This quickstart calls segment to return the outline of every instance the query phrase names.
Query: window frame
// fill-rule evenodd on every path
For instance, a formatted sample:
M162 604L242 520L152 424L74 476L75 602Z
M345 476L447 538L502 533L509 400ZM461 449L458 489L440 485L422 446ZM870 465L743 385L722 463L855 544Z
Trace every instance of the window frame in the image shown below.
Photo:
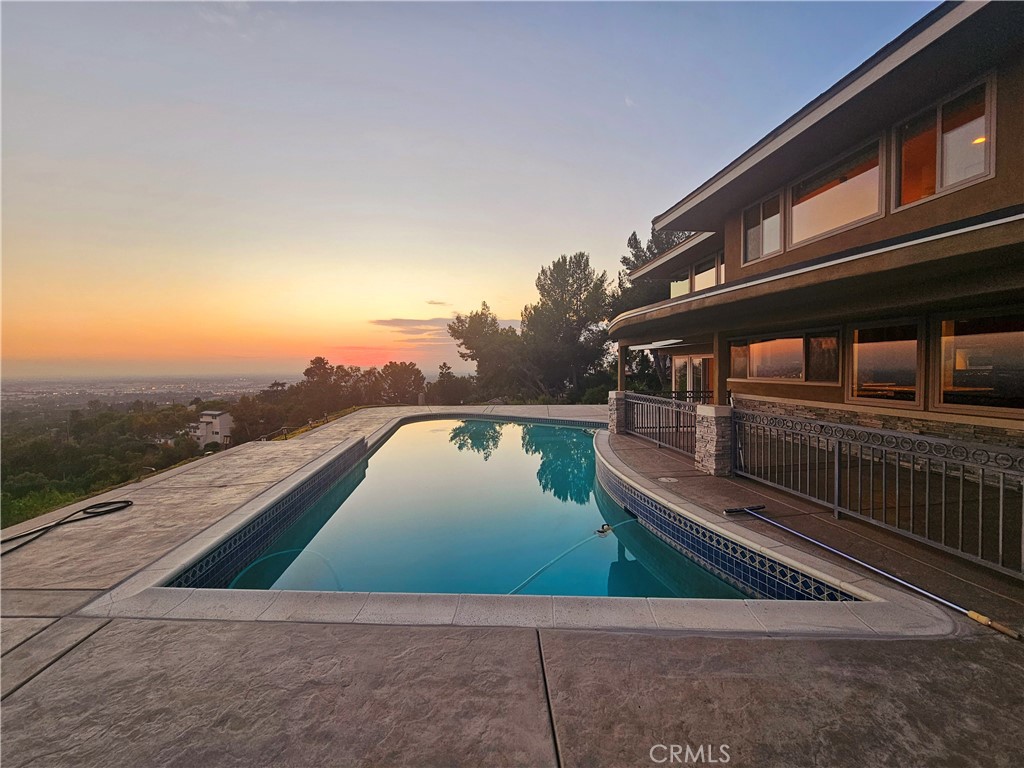
M996 177L996 72L991 71L962 88L950 93L926 107L908 115L893 125L889 132L893 160L889 164L889 179L891 190L889 202L893 213L905 210L961 190ZM984 84L985 90L986 130L985 155L986 171L942 188L942 151L941 113L944 106L979 86ZM900 204L900 159L900 126L929 112L933 114L936 133L936 154L935 158L936 190L933 194L905 204Z
M990 416L1010 419L1017 418L1024 418L1024 408L1000 408L1000 407L942 403L942 322L989 317L999 317L1007 314L1024 313L1024 304L981 309L933 313L929 319L930 337L929 341L930 363L928 370L930 382L928 403L930 411L966 415Z
M799 248L884 217L886 213L885 187L887 182L885 169L889 166L885 135L884 131L854 146L794 180L786 186L784 200L785 210L784 235L785 251ZM849 157L872 145L878 148L878 204L876 212L802 240L796 242L792 241L793 229L793 188L834 165L840 164Z
M695 272L698 265L706 264L709 260L714 260L714 265L711 271L714 273L716 282L711 286L701 289L700 292L708 291L725 284L724 273L725 258L724 257L724 249L720 249L710 255L703 257L692 263L688 266L686 279L681 277L669 280L671 293L671 284L675 282L679 282L684 279L688 280L689 290L684 293L679 294L670 298L678 298L699 293L694 288Z
M851 404L869 404L887 408L923 411L928 398L930 379L928 368L926 364L929 345L929 336L926 332L927 325L923 317L899 317L876 321L848 323L844 328L845 342L845 363L841 360L844 402ZM886 401L880 398L857 397L853 394L855 381L853 346L856 330L887 327L901 325L912 325L917 327L916 381L915 400Z
M785 187L781 187L774 192L743 208L740 213L741 247L741 267L745 267L763 262L765 260L784 253L786 249L787 218L786 211L787 198L785 194ZM763 228L763 204L773 199L777 199L779 206L779 225L780 229L779 246L776 250L766 253L754 259L747 259L747 235L744 217L746 212L754 207L758 207L761 214L760 222Z
M845 351L843 328L839 326L827 326L808 329L782 331L734 337L726 340L729 358L728 380L739 382L747 381L759 383L770 383L782 385L789 385L833 387L843 387L843 379ZM755 377L748 375L751 369L749 347L751 343L772 339L801 337L803 344L803 370L801 379L794 379ZM806 379L809 366L807 339L811 336L819 336L833 333L837 339L838 364L836 381ZM731 345L741 343L747 346L747 362L748 376L740 378L732 376L731 359Z

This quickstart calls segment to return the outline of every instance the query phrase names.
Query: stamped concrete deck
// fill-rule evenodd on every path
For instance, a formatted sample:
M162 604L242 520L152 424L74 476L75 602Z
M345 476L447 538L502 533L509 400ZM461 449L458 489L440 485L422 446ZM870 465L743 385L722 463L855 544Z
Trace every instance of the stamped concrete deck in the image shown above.
M764 504L766 508L761 514L949 600L1024 631L1024 582L983 567L849 516L836 520L829 509L748 479L711 477L696 470L693 461L673 451L660 448L648 441L628 435L609 435L609 442L617 457L636 475L667 496L718 513L725 508ZM762 521L741 515L727 518L729 522L757 534L768 536L794 549L805 552L868 577L872 574L795 536L791 536ZM951 612L950 616L961 622L965 631L973 631L978 625Z
M1024 759L1024 645L965 624L950 638L905 640L744 637L665 629L619 632L554 629L316 623L316 604L308 605L298 622L291 613L264 613L261 621L112 618L74 615L85 605L347 438L372 432L398 415L426 409L365 410L288 442L245 445L110 495L135 500L132 512L66 527L2 559L2 756L4 765L91 765L650 766L673 744L727 751L732 766L1019 765ZM1021 601L1016 586L952 564L945 570L968 598L1010 624ZM748 503L757 486L689 477L708 508ZM904 568L941 570L926 554L891 550L871 544L871 532L854 531L849 540ZM639 441L620 446L639 470L687 476L685 463L667 465ZM515 415L606 418L605 406L498 409ZM807 526L828 526L817 511L791 515ZM454 608L472 617L472 604Z

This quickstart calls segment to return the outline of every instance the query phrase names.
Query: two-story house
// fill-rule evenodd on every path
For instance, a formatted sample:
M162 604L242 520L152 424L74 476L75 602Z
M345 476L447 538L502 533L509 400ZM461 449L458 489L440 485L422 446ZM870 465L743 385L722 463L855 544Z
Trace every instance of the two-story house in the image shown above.
M220 444L226 448L231 443L231 431L233 424L233 417L226 411L204 411L200 413L199 421L188 426L189 435L202 447L212 442Z
M731 420L728 470L763 480L1019 575L1023 569L1022 492L1024 433L1024 3L971 3L941 5L654 220L655 228L696 233L629 276L671 282L671 299L618 315L609 328L620 349L619 391L627 389L624 353L630 347L655 348L673 357L673 390L712 390L717 416ZM631 431L644 435L641 411L631 411ZM682 431L695 422L674 416Z

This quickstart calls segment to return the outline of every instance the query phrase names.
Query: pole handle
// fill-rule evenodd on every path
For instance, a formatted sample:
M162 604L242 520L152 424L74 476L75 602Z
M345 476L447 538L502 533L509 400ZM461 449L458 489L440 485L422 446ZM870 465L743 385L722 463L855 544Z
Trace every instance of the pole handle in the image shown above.
M994 621L988 617L975 611L969 610L967 613L968 617L983 625L991 628L1009 637L1018 641L1022 639L1020 633L998 622Z

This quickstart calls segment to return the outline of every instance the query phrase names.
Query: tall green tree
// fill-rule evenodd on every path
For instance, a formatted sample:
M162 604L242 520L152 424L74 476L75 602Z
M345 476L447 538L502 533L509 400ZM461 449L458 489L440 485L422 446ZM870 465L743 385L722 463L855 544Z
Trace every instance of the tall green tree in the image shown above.
M486 302L482 302L480 310L464 315L460 313L447 325L449 334L461 348L458 353L463 360L471 360L477 364L476 381L483 397L511 396L519 394L523 387L524 373L522 339L514 328L500 326L498 319Z
M446 362L442 362L439 367L438 377L436 381L427 385L427 401L432 404L452 405L465 403L471 401L475 384L473 377L456 375L450 365Z
M624 268L617 273L616 287L611 294L611 315L614 316L633 309L661 301L669 298L669 280L641 280L634 283L628 276L629 273L644 266L688 237L691 233L662 230L658 231L652 225L650 235L645 245L634 230L627 240L627 253L620 257L620 264Z
M393 404L416 404L419 396L425 390L425 376L413 362L396 362L392 361L383 366L381 370L381 392L383 402Z
M591 267L588 253L578 252L569 256L563 255L548 267L542 267L535 284L539 295L539 302L525 307L522 314L522 336L531 384L537 386L543 394L559 394L568 390L578 390L583 377L599 367L605 355L607 335L603 322L607 316L608 304L607 274Z

